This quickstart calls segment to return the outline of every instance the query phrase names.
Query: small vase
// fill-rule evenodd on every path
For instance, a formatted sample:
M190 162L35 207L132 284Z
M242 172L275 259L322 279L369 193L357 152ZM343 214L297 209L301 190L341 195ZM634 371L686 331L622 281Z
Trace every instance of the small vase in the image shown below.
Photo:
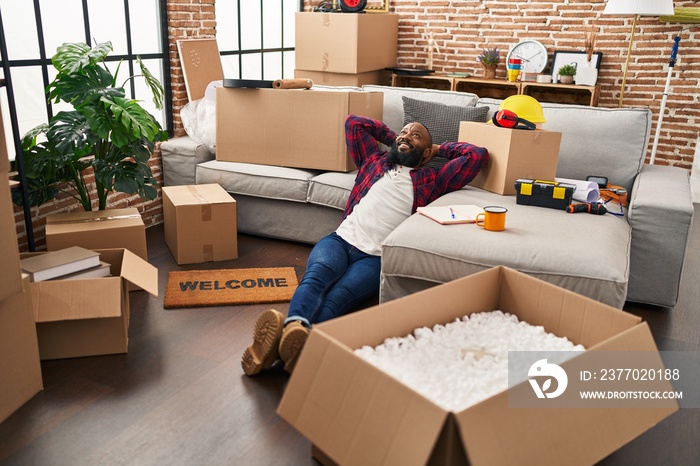
M577 73L575 79L577 85L593 86L596 84L598 75L598 70L591 62L587 62L584 66L578 68Z
M483 64L484 70L484 78L489 79L495 79L497 65L490 66L484 65Z
M560 83L563 84L572 84L574 80L574 77L572 76L560 76Z

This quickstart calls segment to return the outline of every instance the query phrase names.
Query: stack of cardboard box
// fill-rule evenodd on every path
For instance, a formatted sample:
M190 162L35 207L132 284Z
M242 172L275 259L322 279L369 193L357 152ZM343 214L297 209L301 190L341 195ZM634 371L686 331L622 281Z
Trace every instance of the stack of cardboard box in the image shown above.
M28 290L28 276L23 280L20 270L18 245L16 235L14 216L8 180L9 162L1 112L0 115L0 174L3 178L0 182L0 243L0 260L3 265L0 269L0 378L0 423L43 388L38 347L31 302L31 296Z
M311 78L315 84L361 86L365 84L389 84L389 74L384 68L396 66L398 38L398 14L376 13L377 14L300 12L296 14L295 59L295 78Z

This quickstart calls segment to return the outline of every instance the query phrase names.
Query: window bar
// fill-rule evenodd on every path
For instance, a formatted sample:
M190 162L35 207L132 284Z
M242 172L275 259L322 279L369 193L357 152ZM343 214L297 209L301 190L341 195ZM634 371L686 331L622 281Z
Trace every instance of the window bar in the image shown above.
M171 67L170 54L170 45L168 41L168 21L167 0L159 0L159 6L160 28L162 63L164 94L164 101L163 103L165 110L167 130L170 137L174 135L174 128L172 112L173 102L171 88L172 85L170 71Z
M263 79L265 78L265 74L264 59L265 55L264 34L264 0L260 0L260 44L261 48L260 59L260 63L261 68L260 78Z
M92 46L92 42L90 26L89 19L88 4L88 0L82 0L83 12L83 18L86 43L88 46Z
M15 159L15 168L19 174L25 226L29 251L34 252L35 248L30 206L28 200L28 191L26 183L26 177L23 156L21 149L21 139L19 134L17 113L14 103L14 96L6 44L1 11L0 14L0 53L3 59L2 63L4 75L4 84L7 89L7 93L12 131L16 154Z
M46 89L48 88L49 82L48 65L47 58L43 28L43 24L41 15L40 0L34 0L34 5L35 19L37 30L37 37L41 63L41 72L44 85L46 111L47 115L47 121L53 117L53 105L49 100L49 95Z
M238 14L237 12L237 22L238 22L237 26L238 46L239 52L238 57L239 65L239 69L238 78L241 79L242 77L242 70L243 66L242 61L242 55L240 52L242 48L241 22L241 2L238 0L237 5Z
M131 31L130 17L129 4L129 0L124 0L124 6L125 22L127 46L127 54L130 58L127 60L129 72L128 76L133 77L135 74L135 69L134 64L135 58L133 54L132 38ZM135 80L131 77L131 98L136 100L135 89Z

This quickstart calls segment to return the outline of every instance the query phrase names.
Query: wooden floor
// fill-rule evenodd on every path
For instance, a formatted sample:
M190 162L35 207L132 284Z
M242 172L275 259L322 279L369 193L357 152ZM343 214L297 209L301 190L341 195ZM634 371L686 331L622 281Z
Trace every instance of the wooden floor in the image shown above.
M240 355L250 342L251 327L258 313L270 305L163 310L162 301L169 270L236 267L294 266L301 277L310 246L239 235L239 260L178 267L164 244L162 224L147 230L149 261L159 268L160 297L152 297L142 291L132 292L129 354L42 362L45 389L0 426L0 464L25 465L314 465L309 443L275 413L288 378L283 372L274 372L252 378L244 376L240 367ZM682 409L601 462L605 465L700 465L700 409ZM697 278L700 271L700 229L694 229L683 279L681 300L673 310L629 304L625 308L649 321L660 349L700 351L700 289ZM274 306L285 313L287 304Z

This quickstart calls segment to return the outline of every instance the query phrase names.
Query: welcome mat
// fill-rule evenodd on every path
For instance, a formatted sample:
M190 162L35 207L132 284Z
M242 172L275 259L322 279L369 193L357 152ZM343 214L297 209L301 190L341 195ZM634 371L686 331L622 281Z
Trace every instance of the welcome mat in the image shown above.
M263 268L173 271L169 272L163 307L167 309L174 308L215 306L249 304L285 302L290 300L298 284L296 273L293 267L282 267L278 268Z

